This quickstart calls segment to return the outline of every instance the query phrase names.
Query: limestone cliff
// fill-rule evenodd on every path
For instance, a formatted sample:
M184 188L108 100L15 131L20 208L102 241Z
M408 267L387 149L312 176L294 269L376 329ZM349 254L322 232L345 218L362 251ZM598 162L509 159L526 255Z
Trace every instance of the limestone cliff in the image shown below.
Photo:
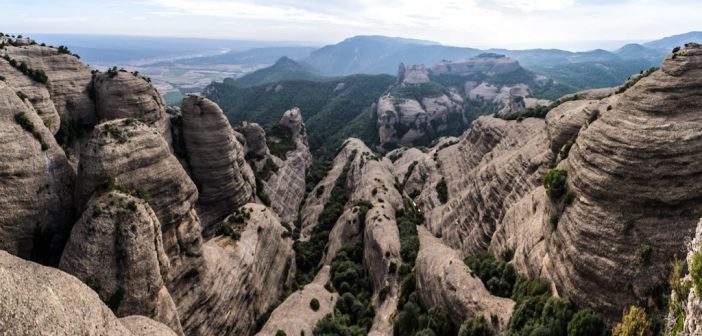
M183 101L181 109L183 124L183 135L188 162L194 180L199 190L198 209L206 236L211 235L213 226L240 206L254 199L255 185L253 173L244 159L245 152L243 147L236 139L234 132L219 106L207 99L197 95L188 95Z
M57 262L74 220L73 203L73 187L75 174L64 153L57 144L52 134L42 121L30 103L19 98L14 89L0 80L0 180L0 193L2 197L0 204L0 249L24 258L52 264Z
M169 280L170 264L164 251L161 236L161 226L155 214L144 200L113 191L102 194L98 193L89 201L86 210L74 227L61 259L60 269L77 277L96 290L103 301L112 304L112 308L117 316L142 315L150 317L167 325L178 334L183 334L175 304L165 286L165 281Z
M133 322L133 318L117 319L110 310L90 288L75 278L54 268L44 267L13 256L4 251L0 251L0 313L0 330L10 335L55 335L122 336L142 336L139 330L145 326L156 332L148 335L165 336L175 335L168 328L155 321L146 322L140 318L140 328Z

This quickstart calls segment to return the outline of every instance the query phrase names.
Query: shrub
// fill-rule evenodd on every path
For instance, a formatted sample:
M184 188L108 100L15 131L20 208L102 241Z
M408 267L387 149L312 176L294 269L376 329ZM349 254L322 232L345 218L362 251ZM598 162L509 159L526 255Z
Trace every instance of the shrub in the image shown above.
M673 293L668 302L668 307L669 315L672 316L673 323L670 335L677 335L682 332L686 314L685 309L689 292L691 287L691 282L688 280L682 280L682 275L684 267L683 263L675 256L673 261L671 273L669 277L668 283ZM696 272L699 272L699 260L698 263ZM692 266L689 274L693 273ZM696 276L690 276L694 279Z
M42 151L48 150L48 144L45 143L41 135L34 125L24 112L19 112L21 113L15 114L14 118L15 122L21 126L24 130L32 134L33 137L40 143Z
M574 314L567 327L567 336L604 336L607 330L601 316L597 313L589 309L583 309Z
M314 311L318 311L320 307L320 303L319 303L318 299L314 298L312 300L311 298L310 305L309 303L311 309Z
M682 47L676 46L672 51L672 53L677 53L681 48Z
M647 266L650 262L651 255L652 253L652 247L646 244L643 244L638 247L635 253L636 262L639 267Z
M698 252L693 255L692 262L689 273L690 273L695 291L698 296L702 295L702 252Z
M502 260L498 260L489 253L485 252L472 256L468 257L463 261L471 270L475 274L482 280L488 290L494 295L504 297L510 297L515 283L517 279L517 273L512 265Z
M127 205L128 209L132 211L136 211L137 210L137 206L136 202L132 201L129 201Z
M95 218L99 217L103 212L103 209L100 207L101 206L96 204L94 207L92 217Z
M622 320L620 323L616 324L612 330L612 336L653 336L650 324L649 319L644 309L632 305L629 310L624 312Z
M285 331L279 329L278 331L277 329L275 336L287 336L287 333L286 335Z
M491 336L495 335L495 331L492 327L482 315L480 315L467 320L461 325L457 336Z
M436 186L436 191L439 199L442 204L445 204L448 200L448 190L447 185L444 179L442 177L442 179Z
M547 173L544 178L544 185L547 194L551 199L555 201L559 199L566 193L567 185L566 186L567 171L557 169L553 168Z
M266 142L269 148L270 153L284 160L286 159L287 152L297 149L296 144L293 139L292 131L287 127L281 124L277 124L266 130Z
M594 109L596 110L593 110L588 120L588 124L590 124L597 120L598 119L600 115L600 111L598 109ZM611 104L609 107L608 105L607 111L610 111L612 108Z
M578 134L576 134L568 140L562 147L559 153L559 156L558 161L561 161L566 159L567 158L572 147L575 143L577 139Z

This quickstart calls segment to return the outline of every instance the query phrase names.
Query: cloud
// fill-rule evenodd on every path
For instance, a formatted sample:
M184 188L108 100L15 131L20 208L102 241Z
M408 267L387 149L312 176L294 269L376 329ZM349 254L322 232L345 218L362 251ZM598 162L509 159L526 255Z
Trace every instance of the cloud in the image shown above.
M543 11L547 11L562 10L571 7L575 5L575 0L496 0L497 4L503 7L507 8L511 8L518 9L525 12Z

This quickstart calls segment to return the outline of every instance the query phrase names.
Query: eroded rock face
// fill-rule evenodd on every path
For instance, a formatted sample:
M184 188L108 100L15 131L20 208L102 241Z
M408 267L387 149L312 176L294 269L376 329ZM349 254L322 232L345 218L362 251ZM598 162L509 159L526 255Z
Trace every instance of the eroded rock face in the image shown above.
M49 130L54 134L58 131L61 121L58 113L51 98L51 95L46 85L38 82L26 76L21 72L10 65L10 63L3 58L0 58L0 72L5 79L4 82L14 91L19 95L25 95Z
M305 128L299 108L295 108L285 112L279 123L289 129L292 134L292 140L295 144L295 149L286 154L284 160L273 155L268 155L267 159L273 160L274 164L278 167L277 171L272 172L271 176L263 183L265 193L269 196L271 203L271 207L280 217L284 222L291 222L297 219L300 205L305 195L305 181L306 173L312 162L312 156L309 150Z
M672 253L683 253L685 237L690 237L702 212L699 199L702 194L702 187L692 181L702 170L699 130L702 120L700 101L702 97L702 46L691 44L664 60L662 69L641 80L621 95L611 110L580 132L567 161L568 187L574 195L574 202L560 214L556 230L547 236L547 250L551 260L550 274L560 291L577 303L593 307L612 316L619 315L622 307L647 301L649 288L666 281L665 275Z
M131 335L130 331L122 325L110 310L90 288L75 278L54 268L45 267L13 256L4 251L0 251L0 313L0 329L11 335L65 335L116 336Z
M433 74L444 74L462 76L468 76L481 73L491 76L499 74L509 73L521 68L519 62L503 55L491 54L483 54L462 62L442 61L432 67Z
M246 143L246 154L252 155L256 157L267 157L270 153L266 143L266 137L265 130L258 123L253 123L243 122L241 126L236 129L244 136Z
M81 214L87 207L86 203L96 190L113 185L131 193L140 194L149 199L149 204L161 224L164 249L170 260L173 280L167 285L175 301L179 305L179 298L188 292L205 265L202 259L202 240L200 222L194 207L198 194L197 189L177 160L170 152L167 144L158 131L138 121L127 119L118 119L102 123L96 126L81 153L76 190L76 207Z
M152 85L144 78L136 74L120 71L113 73L97 73L93 81L96 103L96 111L98 120L106 119L107 120L123 118L135 118L158 130L166 136L166 120L165 105L160 95Z
M239 235L238 239L225 236L217 236L206 243L204 247L204 258L207 270L198 286L179 303L182 323L187 333L198 333L202 335L251 335L254 331L256 319L272 304L276 301L292 280L295 265L292 241L276 215L263 205L250 203L242 207L238 214L248 213L248 215L233 215L226 220Z
M503 334L512 313L515 303L510 299L493 296L485 287L481 279L471 274L470 270L464 263L459 253L446 246L423 227L417 227L420 240L420 249L416 261L417 292L424 305L428 307L438 306L444 309L453 323L460 326L466 319L481 315L489 321L492 315L497 316L499 321L497 328L498 334Z
M56 49L37 45L28 45L21 47L6 47L3 51L18 62L25 62L30 68L44 71L48 78L48 89L55 108L59 115L67 114L74 121L82 125L92 125L96 123L95 105L90 96L92 81L91 70L76 57L72 55L59 53Z
M692 281L692 275L688 272L680 281L680 287L691 287L687 297L679 298L674 289L671 293L670 300L679 300L683 302L682 307L683 319L682 326L682 330L676 330L680 336L687 336L698 335L702 333L702 298L693 285L691 285ZM690 268L692 264L696 254L699 254L702 247L702 222L697 225L694 239L688 244L688 250L685 261ZM674 328L678 323L679 316L675 316L674 311L670 310L667 317L666 332L672 334Z
M145 201L119 192L109 192L102 194L98 192L88 203L86 210L74 227L61 259L60 269L77 277L94 288L104 302L112 302L116 316L142 315L147 316L163 323L179 334L183 334L176 307L164 283L164 279L169 280L170 264L163 248L160 223L154 212Z
M127 328L134 336L176 336L177 334L166 326L151 319L137 315L125 317L119 319L123 326Z
M15 90L0 80L0 170L0 193L2 197L0 204L0 249L4 250L20 257L53 264L57 262L71 229L74 219L72 192L75 174L64 153L56 143L52 133L45 126L28 101L23 102L16 94ZM21 126L20 122L33 129L34 134Z
M243 147L236 139L234 132L219 106L207 99L197 95L188 95L184 100L181 108L183 119L183 135L189 164L194 179L199 189L198 211L202 221L205 234L210 235L215 224L240 206L254 199L255 189L255 183L253 173L244 158L245 153Z
M324 266L311 283L307 285L302 289L292 294L274 310L266 323L256 335L261 336L275 335L278 330L282 330L288 335L300 335L304 332L305 335L313 335L313 331L318 321L328 314L333 313L336 302L339 294L330 292L323 287L330 281L330 266ZM310 301L316 298L319 302L319 308L316 312L310 308Z

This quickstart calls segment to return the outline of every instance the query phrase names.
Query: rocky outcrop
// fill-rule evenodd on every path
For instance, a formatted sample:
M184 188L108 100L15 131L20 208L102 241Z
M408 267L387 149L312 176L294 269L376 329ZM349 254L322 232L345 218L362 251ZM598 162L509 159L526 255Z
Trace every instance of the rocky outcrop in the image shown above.
M95 104L90 98L92 89L92 77L91 70L74 55L59 52L56 48L42 46L34 44L20 47L7 46L2 51L17 62L25 62L30 69L43 70L48 78L47 87L56 110L60 116L67 115L74 121L81 125L92 125L96 123Z
M282 330L288 335L313 335L313 331L318 321L328 314L332 314L339 294L330 292L324 287L330 280L330 266L324 266L311 283L307 285L302 289L290 295L274 310L266 323L256 335L261 336L275 335L278 330ZM313 298L319 300L319 309L315 311L310 308L310 303Z
M201 335L248 335L253 334L256 320L270 305L274 303L289 285L294 273L294 254L289 231L282 226L277 216L264 206L251 203L244 206L222 223L230 235L218 236L207 242L204 247L204 260L207 267L197 288L179 303L182 324L187 333L197 333Z
M432 67L432 73L439 75L443 74L461 76L469 76L477 74L483 74L490 76L509 73L521 69L519 62L503 55L486 53L471 58L465 61L458 62L454 62L446 60L440 62Z
M237 131L243 135L246 141L246 155L253 156L259 158L267 157L270 153L266 141L266 137L265 130L259 124L255 123L243 122L241 126L237 127Z
M445 309L452 322L456 325L461 325L466 319L481 315L490 321L492 316L497 316L499 321L496 326L497 334L504 334L515 304L513 300L493 296L485 287L481 279L473 275L469 268L464 264L460 254L444 245L423 227L417 227L420 240L420 249L417 257L415 270L417 283L417 292L425 307L440 307Z
M96 74L93 81L96 112L98 120L109 120L123 118L132 118L137 119L158 130L166 136L171 136L166 131L166 120L165 105L160 95L147 79L135 73L129 73L125 71L112 71Z
M46 126L50 130L52 134L56 134L60 126L61 122L60 117L51 99L51 95L46 85L36 81L27 76L12 66L5 58L0 58L0 72L5 79L4 81L18 96L22 95L26 97Z
M119 119L102 123L96 126L81 153L76 190L76 209L81 213L87 209L87 202L94 192L103 188L116 188L148 198L149 205L153 210L161 225L164 249L169 258L173 278L167 286L176 303L180 306L179 298L189 292L191 287L196 283L198 274L202 273L204 265L202 258L202 242L200 222L194 208L198 195L197 189L177 160L170 152L166 142L158 131L138 121L130 119Z
M398 80L400 80L400 83L404 85L413 85L422 84L430 82L429 75L428 71L424 65L413 65L405 69L402 65L398 74Z
M176 307L164 283L164 279L169 280L170 264L164 252L161 236L161 226L153 211L145 201L117 192L108 192L102 195L98 194L89 201L84 213L74 227L61 259L60 269L77 277L96 290L103 301L111 303L116 316L143 315L163 323L179 334L183 334Z
M57 144L51 132L45 126L28 101L22 101L18 96L15 89L0 81L0 168L0 193L2 197L0 204L0 249L4 250L20 257L51 264L57 263L63 246L68 238L74 219L72 192L75 174L64 153Z
M554 153L558 152L568 140L572 139L586 123L589 119L592 113L596 110L599 105L599 100L576 100L574 101L568 101L561 104L549 112L546 117L547 130L551 149Z
M551 260L549 274L559 290L578 304L590 306L611 316L619 315L623 306L647 303L650 296L650 288L666 281L666 271L673 253L683 254L685 238L690 236L702 212L699 200L702 195L702 188L693 180L702 170L699 134L702 89L702 45L690 44L665 60L661 69L640 80L620 96L612 108L580 132L567 160L562 167L568 170L567 185L575 201L560 213L555 209L551 210L558 220L548 237L547 252Z
M135 336L176 336L177 334L172 330L166 326L151 319L138 315L134 315L118 319L119 321L124 326Z
M198 209L206 235L212 235L213 226L240 206L254 199L255 183L253 173L244 158L244 148L236 139L234 132L219 106L207 99L197 95L188 95L184 100L181 108L183 119L183 134L189 166L199 191Z
M139 333L133 333L129 330L136 330L131 318L118 320L110 310L90 288L75 278L54 268L45 267L13 256L4 251L0 251L0 330L9 335L62 335L119 336L144 335ZM173 336L168 328L154 321L146 322L142 320L140 324L149 325L154 329L162 331L154 335Z
M269 155L266 160L271 160L278 169L271 172L270 177L263 182L264 192L270 199L271 208L286 222L291 222L297 219L300 205L305 195L305 181L306 173L312 163L312 156L309 150L306 132L299 108L295 108L285 112L279 124L289 129L292 135L291 141L295 144L295 149L286 153L284 160L274 155Z

